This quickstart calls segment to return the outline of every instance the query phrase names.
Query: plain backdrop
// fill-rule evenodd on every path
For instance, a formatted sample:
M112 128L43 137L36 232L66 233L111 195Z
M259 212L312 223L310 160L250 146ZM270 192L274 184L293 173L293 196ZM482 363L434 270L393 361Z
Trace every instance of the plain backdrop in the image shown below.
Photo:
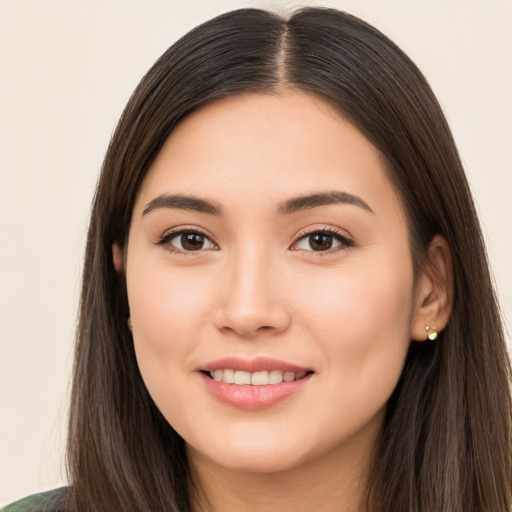
M88 213L100 165L110 137L125 102L145 71L172 42L198 23L224 11L247 6L270 8L284 13L299 5L335 6L369 21L399 44L423 70L443 106L452 127L474 192L488 245L491 262L509 330L512 318L512 204L512 0L343 0L319 2L216 0L0 0L0 455L0 505L27 494L65 484L63 465L67 408L77 306Z

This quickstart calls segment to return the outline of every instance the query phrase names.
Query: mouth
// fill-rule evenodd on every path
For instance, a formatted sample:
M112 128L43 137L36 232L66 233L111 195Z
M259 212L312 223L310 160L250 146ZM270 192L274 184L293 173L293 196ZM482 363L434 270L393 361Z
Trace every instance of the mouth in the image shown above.
M277 370L251 372L232 369L216 369L203 372L215 381L241 386L245 385L258 386L276 385L285 382L292 382L303 379L309 374L314 373L311 371L303 371L297 372Z
M218 400L232 407L252 410L268 408L294 395L300 394L303 389L307 387L315 372L313 370L278 360L264 357L248 360L236 357L230 357L211 362L199 369L207 390Z

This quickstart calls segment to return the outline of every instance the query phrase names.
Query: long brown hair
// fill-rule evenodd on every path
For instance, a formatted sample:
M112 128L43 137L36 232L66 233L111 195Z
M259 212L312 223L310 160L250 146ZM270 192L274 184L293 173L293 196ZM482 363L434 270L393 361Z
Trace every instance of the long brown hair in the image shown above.
M284 87L319 94L341 111L382 153L390 177L401 198L409 224L411 249L417 271L425 264L427 247L436 233L444 236L450 246L454 272L453 311L448 325L435 343L411 345L401 379L389 402L384 428L375 453L365 507L372 512L510 512L511 503L511 413L508 360L500 319L481 234L471 195L449 127L429 86L419 70L398 47L378 31L357 18L332 9L305 8L286 19L261 10L245 9L222 15L194 29L164 53L144 77L125 108L107 152L94 201L86 251L69 429L68 461L71 486L68 498L71 511L188 511L195 488L188 467L184 443L154 405L141 379L126 321L129 316L125 284L112 265L112 244L125 245L135 198L146 171L179 120L205 103L244 92L275 94Z

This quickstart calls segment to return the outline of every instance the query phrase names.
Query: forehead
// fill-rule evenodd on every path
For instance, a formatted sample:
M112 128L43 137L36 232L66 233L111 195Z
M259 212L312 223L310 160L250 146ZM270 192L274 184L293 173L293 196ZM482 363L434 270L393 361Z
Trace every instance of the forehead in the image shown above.
M141 188L140 199L143 203L160 194L180 193L211 196L218 202L229 203L241 198L246 201L256 196L267 198L269 202L285 200L292 196L319 191L340 189L365 198L368 203L374 202L376 206L398 207L397 197L387 177L383 158L376 148L352 125L319 96L297 92L284 92L280 94L247 94L226 98L202 107L184 119L172 132L151 166Z

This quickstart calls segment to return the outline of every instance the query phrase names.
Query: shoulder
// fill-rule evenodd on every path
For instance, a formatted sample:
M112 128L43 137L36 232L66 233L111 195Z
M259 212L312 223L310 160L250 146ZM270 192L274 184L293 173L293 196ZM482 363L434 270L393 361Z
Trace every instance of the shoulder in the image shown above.
M66 512L65 506L67 491L66 487L61 488L29 496L24 498L1 509L0 512Z

